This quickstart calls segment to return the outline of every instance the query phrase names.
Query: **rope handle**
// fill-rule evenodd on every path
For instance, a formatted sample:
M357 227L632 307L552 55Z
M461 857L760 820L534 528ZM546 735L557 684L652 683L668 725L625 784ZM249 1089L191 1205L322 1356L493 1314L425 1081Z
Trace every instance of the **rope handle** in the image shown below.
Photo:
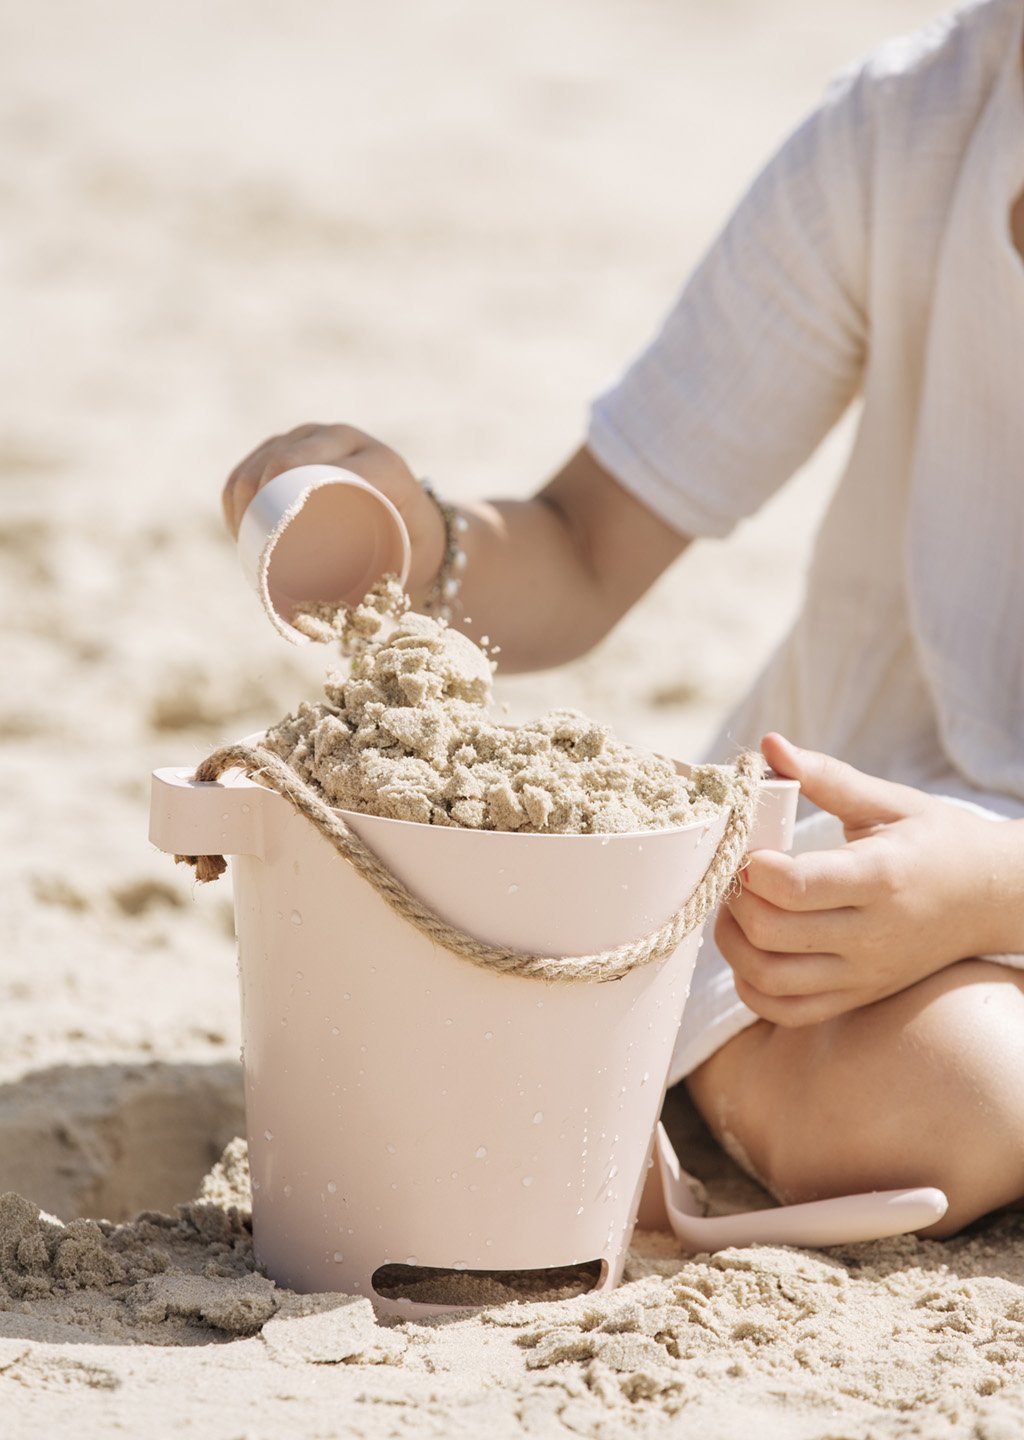
M755 752L745 752L736 761L735 799L721 840L703 878L681 908L661 926L640 939L595 954L566 957L535 955L487 944L443 920L394 876L344 821L340 813L332 809L277 756L264 748L235 744L218 749L197 767L193 779L204 784L216 781L226 770L237 769L290 801L377 892L381 899L432 942L480 966L503 974L553 981L612 981L668 955L707 918L729 890L742 863L753 822L763 770L763 758ZM214 881L227 868L223 856L175 856L176 861L194 866L198 882Z

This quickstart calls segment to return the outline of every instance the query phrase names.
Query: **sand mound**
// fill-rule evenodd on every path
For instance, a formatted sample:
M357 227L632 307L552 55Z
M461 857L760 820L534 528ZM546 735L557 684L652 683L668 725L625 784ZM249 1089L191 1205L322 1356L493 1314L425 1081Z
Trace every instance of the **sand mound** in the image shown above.
M527 833L606 834L663 828L715 817L731 799L728 771L703 766L684 778L668 760L626 747L605 727L572 710L558 710L538 720L511 727L491 717L493 662L472 640L433 617L409 612L395 581L381 583L353 612L313 610L310 633L320 639L341 638L343 649L355 652L350 671L327 678L324 702L306 705L267 732L266 743L330 804L353 811L420 823ZM381 634L385 614L394 622Z

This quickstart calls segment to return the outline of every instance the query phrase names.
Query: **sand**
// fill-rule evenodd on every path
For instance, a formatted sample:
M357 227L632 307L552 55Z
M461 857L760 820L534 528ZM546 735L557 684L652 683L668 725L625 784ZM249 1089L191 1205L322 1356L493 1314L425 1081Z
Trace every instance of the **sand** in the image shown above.
M277 1288L257 1271L252 1257L244 1142L234 1142L191 1202L120 1225L79 1220L63 1225L16 1195L0 1196L0 1393L27 1436L42 1413L52 1434L87 1417L87 1433L152 1431L155 1396L160 1396L157 1433L169 1435L184 1424L208 1435L449 1435L633 1437L672 1433L731 1438L756 1415L756 1434L767 1437L956 1436L1009 1440L1024 1426L1024 1260L1021 1217L1002 1217L972 1236L941 1243L905 1238L810 1253L766 1246L683 1259L669 1237L638 1231L622 1285L611 1297L499 1304L429 1321L378 1324L367 1299L331 1294L300 1296ZM723 1201L736 1178L714 1186Z
M448 496L524 495L577 444L588 398L644 338L766 151L820 91L824 76L886 34L938 13L930 0L713 5L524 0L505 14L465 1L365 5L58 2L4 11L0 183L3 191L0 512L4 883L0 893L0 1187L27 1202L2 1207L40 1293L12 1296L0 1313L0 1428L5 1438L194 1435L202 1440L414 1436L655 1436L1010 1440L1024 1431L1024 1224L1000 1216L945 1244L904 1241L815 1254L768 1249L687 1260L668 1238L639 1234L618 1293L382 1330L359 1300L282 1295L252 1269L243 1207L193 1196L243 1125L237 990L228 887L199 887L145 840L151 768L194 764L216 745L259 730L319 689L323 655L288 648L244 587L217 513L220 479L263 436L309 420L350 420L396 446ZM564 706L588 714L630 743L691 760L764 660L798 601L807 537L851 433L846 425L770 509L724 545L699 546L590 657L554 673L496 681L516 720ZM719 1209L757 1199L673 1097L672 1139ZM104 1278L104 1254L124 1267L124 1279ZM68 1284L91 1271L102 1288Z
M412 611L394 576L383 577L357 607L328 609L304 607L309 638L337 639L351 663L328 673L322 702L303 702L295 713L269 728L264 741L322 800L341 809L415 823L528 834L614 834L661 829L714 819L734 801L730 772L725 767L697 766L684 776L667 759L623 744L606 727L570 709L511 726L494 712L493 673L498 663L467 636L441 619Z

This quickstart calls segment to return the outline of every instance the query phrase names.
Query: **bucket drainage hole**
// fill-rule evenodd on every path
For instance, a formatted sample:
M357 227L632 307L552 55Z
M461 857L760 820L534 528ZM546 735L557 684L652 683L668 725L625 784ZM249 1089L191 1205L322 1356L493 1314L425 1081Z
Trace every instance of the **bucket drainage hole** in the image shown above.
M383 1298L426 1304L489 1306L515 1301L554 1301L586 1294L599 1286L605 1272L605 1262L599 1259L567 1266L528 1270L479 1270L442 1268L394 1263L384 1264L374 1272L371 1281L374 1291Z

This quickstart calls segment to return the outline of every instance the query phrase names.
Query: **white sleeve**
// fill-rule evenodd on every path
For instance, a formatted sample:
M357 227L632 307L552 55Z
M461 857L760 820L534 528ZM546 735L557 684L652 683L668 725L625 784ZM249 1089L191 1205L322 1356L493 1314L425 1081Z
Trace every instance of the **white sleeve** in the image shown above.
M681 294L658 336L592 408L587 444L601 464L670 525L687 535L722 536L769 497L813 450L843 412L859 387L867 344L866 308L870 220L871 125L866 112L866 71L849 70L834 80L820 106L789 138L757 178Z

